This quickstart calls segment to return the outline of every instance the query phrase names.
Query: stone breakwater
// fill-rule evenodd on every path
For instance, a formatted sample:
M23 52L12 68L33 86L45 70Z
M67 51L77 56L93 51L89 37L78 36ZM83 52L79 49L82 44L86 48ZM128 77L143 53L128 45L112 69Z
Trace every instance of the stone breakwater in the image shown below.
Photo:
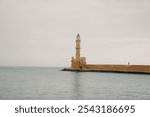
M112 65L108 64L87 64L86 59L86 57L81 57L80 54L81 44L80 46L81 41L79 33L76 37L76 45L75 49L76 49L75 57L72 57L71 60L71 67L69 68L64 68L63 71L75 71L90 72L117 72L132 73L143 73L150 74L150 65L130 65L128 62L128 65L120 65L110 64Z
M64 68L63 71L74 71L89 72L113 72L128 73L141 73L150 74L150 65L100 65L88 64L84 66L84 69L78 69L68 68Z

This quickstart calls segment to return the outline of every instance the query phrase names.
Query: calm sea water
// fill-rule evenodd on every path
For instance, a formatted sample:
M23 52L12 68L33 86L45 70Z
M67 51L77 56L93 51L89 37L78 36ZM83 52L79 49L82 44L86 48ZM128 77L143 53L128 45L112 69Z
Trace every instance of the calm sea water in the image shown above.
M0 99L55 99L107 99L105 100L110 99L116 100L121 99L139 99L141 100L146 99L150 100L150 75L130 74L112 73L108 73L86 72L75 72L59 71L63 68L50 68L22 67L3 67L1 68L0 69Z

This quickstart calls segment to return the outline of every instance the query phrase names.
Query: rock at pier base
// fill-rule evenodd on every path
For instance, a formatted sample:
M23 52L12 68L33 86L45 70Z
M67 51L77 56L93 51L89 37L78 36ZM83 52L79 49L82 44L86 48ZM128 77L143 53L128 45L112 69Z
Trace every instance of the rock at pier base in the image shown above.
M122 73L135 74L150 74L150 72L138 71L128 71L114 70L102 70L98 69L100 70L95 70L85 69L87 70L83 69L85 70L77 69L65 68L60 71L65 71L78 72L101 72L114 73Z

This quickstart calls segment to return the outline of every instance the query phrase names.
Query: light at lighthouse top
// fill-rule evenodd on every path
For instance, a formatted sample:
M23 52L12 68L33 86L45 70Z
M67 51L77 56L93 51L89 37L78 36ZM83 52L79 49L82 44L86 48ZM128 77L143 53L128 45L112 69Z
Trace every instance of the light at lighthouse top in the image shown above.
M80 35L78 33L77 38L77 40L80 40Z

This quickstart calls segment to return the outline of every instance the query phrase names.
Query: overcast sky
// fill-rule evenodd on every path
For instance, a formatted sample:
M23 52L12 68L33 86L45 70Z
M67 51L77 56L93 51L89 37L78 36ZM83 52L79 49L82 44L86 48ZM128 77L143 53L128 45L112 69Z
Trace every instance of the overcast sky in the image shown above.
M65 67L70 66L71 57L75 55L75 43L76 35L79 33L81 37L81 54L86 57L88 63L101 64L127 64L128 61L132 64L150 64L150 0L0 0L0 66L6 66L4 65L13 66L63 66Z

